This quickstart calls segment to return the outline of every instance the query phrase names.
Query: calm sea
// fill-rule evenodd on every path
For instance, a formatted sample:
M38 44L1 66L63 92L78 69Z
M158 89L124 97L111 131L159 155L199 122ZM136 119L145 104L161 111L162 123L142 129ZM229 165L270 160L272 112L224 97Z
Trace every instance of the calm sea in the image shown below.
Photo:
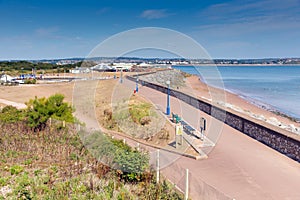
M270 108L284 113L295 118L300 119L300 65L298 66L220 66L216 68L215 73L218 69L220 76L216 75L216 79L220 77L223 82L225 89L230 91L257 104L266 106ZM178 69L191 74L195 74L201 76L205 80L207 74L211 74L211 67L173 66L173 68ZM209 81L210 85L220 87L220 85L214 84L214 81ZM210 75L209 80L213 80Z

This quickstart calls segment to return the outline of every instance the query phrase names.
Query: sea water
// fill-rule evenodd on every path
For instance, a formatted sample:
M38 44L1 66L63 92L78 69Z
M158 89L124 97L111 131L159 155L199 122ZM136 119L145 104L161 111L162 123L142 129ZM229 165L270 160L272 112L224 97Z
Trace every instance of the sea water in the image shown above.
M201 76L202 80L212 80L212 77L205 77L207 71L212 71L216 72L215 79L221 79L222 84L224 84L224 89L232 92L248 100L253 103L269 108L267 109L275 110L295 118L300 119L300 65L298 66L219 66L212 70L212 68L207 66L200 67L188 66L174 66L172 67L191 74L195 74ZM210 85L220 87L220 83L216 84L212 81L209 81Z

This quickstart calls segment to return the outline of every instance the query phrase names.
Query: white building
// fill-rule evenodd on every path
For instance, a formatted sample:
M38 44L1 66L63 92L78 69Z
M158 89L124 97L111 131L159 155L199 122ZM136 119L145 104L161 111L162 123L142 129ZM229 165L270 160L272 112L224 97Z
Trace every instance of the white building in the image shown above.
M4 74L0 76L0 82L11 82L15 79L14 78L8 75Z
M71 73L75 74L84 73L90 73L91 71L91 69L86 67L76 67L76 68L71 70Z

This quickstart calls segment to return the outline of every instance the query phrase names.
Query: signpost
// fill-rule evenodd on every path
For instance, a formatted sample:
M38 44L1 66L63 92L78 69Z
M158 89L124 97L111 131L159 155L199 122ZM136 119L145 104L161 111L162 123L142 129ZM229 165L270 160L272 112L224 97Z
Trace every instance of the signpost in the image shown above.
M175 137L175 145L176 145L175 147L177 148L179 143L181 146L183 143L183 126L181 124L177 124L175 127L176 136Z
M200 123L200 128L201 138L199 139L203 140L204 138L204 132L206 129L206 119L202 117L201 116Z

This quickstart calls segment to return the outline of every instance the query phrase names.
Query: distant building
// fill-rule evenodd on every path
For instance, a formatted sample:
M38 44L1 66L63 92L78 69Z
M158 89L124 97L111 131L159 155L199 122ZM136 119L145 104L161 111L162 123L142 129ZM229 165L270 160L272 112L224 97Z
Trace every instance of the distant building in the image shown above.
M98 64L92 67L91 70L96 71L112 71L116 70L112 67L106 64L100 63L102 64Z
M70 72L74 74L85 73L90 73L91 71L91 69L86 67L76 67L76 68L71 70Z
M14 78L8 75L4 74L2 75L0 75L0 82L6 82L4 83L8 82L12 82L14 79Z

